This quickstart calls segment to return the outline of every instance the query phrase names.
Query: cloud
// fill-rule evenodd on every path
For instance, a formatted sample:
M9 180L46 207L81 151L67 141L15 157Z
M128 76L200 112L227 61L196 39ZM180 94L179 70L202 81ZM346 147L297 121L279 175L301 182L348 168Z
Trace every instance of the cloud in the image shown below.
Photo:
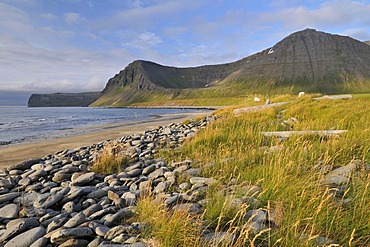
M64 19L66 23L70 25L73 24L74 24L83 20L84 20L79 13L71 12L69 12L64 14Z
M145 33L140 33L137 37L129 42L123 43L121 44L125 47L127 47L139 49L147 49L151 47L153 47L161 43L163 43L162 42L161 38L154 33L150 32L143 32Z
M54 14L52 13L43 13L45 14L41 14L41 17L48 20L55 20L59 18Z
M112 17L99 21L95 24L95 28L108 30L119 28L124 29L122 28L137 29L139 28L144 29L150 26L153 27L156 23L160 23L160 20L174 18L180 18L179 14L183 13L185 11L196 8L202 5L202 1L193 1L179 0L175 1L169 0L154 2L154 4L137 8L132 8L127 10L121 11L116 12Z

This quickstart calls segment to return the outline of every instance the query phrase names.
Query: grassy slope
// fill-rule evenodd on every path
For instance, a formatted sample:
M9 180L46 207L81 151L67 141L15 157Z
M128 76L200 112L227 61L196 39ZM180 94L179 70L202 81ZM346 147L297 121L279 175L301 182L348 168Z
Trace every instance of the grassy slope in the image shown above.
M222 83L208 88L186 89L165 89L158 91L147 92L145 91L138 91L134 88L126 87L107 94L103 96L90 106L112 106L116 107L123 106L167 106L171 105L208 106L234 105L247 102L255 96L266 95L261 98L267 98L286 93L291 93L296 94L300 91L309 91L309 88L302 88L302 85L274 85L265 80L260 79L256 81L244 82ZM343 90L335 91L335 93L349 92L349 93L357 91L353 89L349 91L350 86L343 86ZM357 85L358 92L366 92L367 88L358 84Z
M258 113L250 113L237 117L232 116L231 109L221 111L217 114L224 116L219 121L200 133L178 151L165 154L170 159L179 159L190 158L198 162L199 166L205 168L204 175L216 177L227 184L231 178L237 178L239 184L246 183L257 184L261 186L263 191L259 197L263 207L271 206L279 209L281 216L279 227L260 237L268 240L271 246L312 246L312 241L302 240L302 236L312 237L316 235L322 235L339 241L342 246L370 246L370 195L368 189L370 182L366 173L351 179L346 198L351 198L350 202L344 206L340 206L328 197L328 191L318 182L325 175L313 167L319 164L334 167L346 165L354 159L359 159L370 162L370 95L360 95L352 100L326 101L314 101L308 96L296 103L273 110L268 110ZM313 136L306 136L294 137L282 143L275 139L263 138L258 132L263 131L284 130L277 117L280 110L285 110L282 118L296 117L300 122L294 126L294 130L315 129L349 129L348 133L337 138L323 139ZM281 147L280 151L267 154L264 150L268 147L277 145ZM215 201L216 194L212 194L208 196ZM215 162L213 166L205 166L210 162ZM229 158L233 158L225 162Z

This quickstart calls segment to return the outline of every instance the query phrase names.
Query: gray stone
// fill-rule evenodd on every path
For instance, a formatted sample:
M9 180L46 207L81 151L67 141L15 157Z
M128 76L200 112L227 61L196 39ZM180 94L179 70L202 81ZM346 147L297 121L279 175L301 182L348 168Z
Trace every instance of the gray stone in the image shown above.
M36 227L32 229L20 234L17 236L8 241L4 246L5 247L28 247L32 245L35 241L44 236L46 232L44 227Z
M200 207L200 205L196 203L185 203L181 204L175 204L177 205L173 206L173 210L181 210L189 212L187 213L192 213L197 214L201 212Z
M166 199L165 202L166 205L170 205L174 203L178 200L179 196L179 194L176 194Z
M94 180L95 176L95 173L93 172L88 172L90 173L86 173L79 176L74 180L72 180L72 185L84 185Z
M68 240L60 244L58 247L86 247L90 242L89 240L83 239L68 239Z
M162 167L158 169L149 174L148 177L149 178L153 180L154 180L160 177L164 177L164 173L168 171L169 171L169 169L164 167Z
M132 216L133 216L136 210L136 207L132 206L131 206L121 209L116 213L112 215L108 215L105 219L105 220L104 224L107 226L111 226L120 222L122 219L131 217Z
M51 207L57 203L62 199L63 199L64 195L65 194L58 192L54 192L56 193L50 193L46 198L44 195L40 195L37 201L35 201L34 206L37 208L47 208Z
M79 238L88 237L93 237L94 235L93 231L88 227L77 227L79 228L64 229L58 230L53 233L50 238L51 243L62 243L68 240L69 239Z
M16 219L11 221L7 223L5 232L1 235L0 240L0 242L3 242L8 239L14 237L12 236L18 235L23 232L37 226L39 226L39 222L34 218L24 218L20 219Z
M348 183L351 175L353 172L363 164L363 162L358 160L355 160L347 165L336 169L330 172L322 179L321 184L326 185L339 186Z
M106 239L111 240L120 234L124 232L125 232L125 227L123 225L119 225L117 226L112 228L105 234L104 238Z
M29 160L13 165L8 168L8 171L13 170L23 170L23 171L30 168L35 164L42 162L42 159L33 159Z
M149 166L144 168L142 172L143 175L147 175L154 171L155 171L156 167L155 164L153 164Z
M83 209L83 213L84 213L86 217L88 217L97 212L101 210L102 210L102 206L99 204L94 204L90 206L84 210Z
M20 196L21 193L17 192L10 192L12 193L3 194L5 195L0 195L0 204L4 202L7 202L12 200L19 196Z
M58 218L54 220L49 224L48 224L46 232L48 233L53 231L63 226L65 222L67 222L68 219L65 217L61 217L59 218Z
M86 221L86 217L84 213L82 212L81 212L77 214L65 223L64 226L68 228L72 228L77 226L85 222Z
M70 180L71 176L71 174L69 173L62 172L59 172L55 173L52 179L53 182L55 182L59 183L65 181Z
M132 177L136 177L140 175L142 171L141 169L133 169L135 170L128 171L127 174L128 176Z
M131 205L132 205L136 204L137 200L137 196L134 193L130 192L126 192L120 197L125 200L126 204L130 206Z
M18 205L14 204L9 204L1 208L0 209L0 220L1 218L12 219L17 218L19 214L19 209Z
M47 245L48 241L48 239L44 237L42 237L40 238L33 243L30 247L43 247Z
M154 192L158 194L164 192L169 188L170 184L167 182L161 182L155 187Z

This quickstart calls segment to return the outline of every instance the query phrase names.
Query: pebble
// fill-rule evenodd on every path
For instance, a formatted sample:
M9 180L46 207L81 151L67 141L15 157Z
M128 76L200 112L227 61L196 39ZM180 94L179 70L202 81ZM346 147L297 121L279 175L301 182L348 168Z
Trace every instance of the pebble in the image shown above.
M203 213L202 206L195 200L200 192L195 190L200 189L206 190L208 186L202 186L198 189L194 184L210 185L216 182L213 178L194 177L199 175L200 169L191 167L192 162L188 160L169 164L164 160L152 158L153 154L158 150L166 146L178 147L183 141L186 135L196 132L210 122L205 118L188 124L173 124L146 132L140 135L128 136L113 140L96 143L88 147L83 147L72 150L67 149L57 153L48 155L41 159L36 159L19 163L7 169L0 170L0 218L6 221L0 221L0 246L15 246L49 247L58 246L147 246L140 241L141 231L145 228L143 223L130 223L136 211L136 204L143 193L156 193L167 206L175 210L180 209L185 210L193 214ZM131 160L119 174L103 175L90 171L94 159L106 146L122 144L127 148L122 150ZM176 182L179 173L184 173L189 170L191 171L183 177L188 180L178 186ZM15 219L20 214L26 218ZM179 194L178 191L186 191L187 194Z

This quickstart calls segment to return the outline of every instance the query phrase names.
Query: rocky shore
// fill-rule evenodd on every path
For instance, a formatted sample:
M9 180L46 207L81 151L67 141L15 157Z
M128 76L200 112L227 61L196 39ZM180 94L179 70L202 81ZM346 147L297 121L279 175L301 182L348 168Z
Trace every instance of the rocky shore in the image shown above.
M190 160L174 163L168 163L161 159L154 159L153 155L160 147L176 148L186 139L190 137L213 121L216 117L206 117L197 122L193 121L187 124L172 124L136 135L127 136L114 140L106 141L72 150L65 150L37 159L29 160L0 170L0 246L10 247L15 246L65 246L148 246L140 237L141 232L145 227L145 222L131 222L136 212L136 204L142 194L149 191L159 200L163 200L166 205L174 210L178 208L184 209L194 214L202 214L204 203L203 196L209 185L218 182L212 178L200 177L200 168L193 168ZM117 174L105 175L98 174L92 171L94 160L107 146L123 145L126 147L123 152L131 158L131 162L124 167L122 172ZM186 176L187 182L177 183L179 175ZM213 239L215 233L207 232L206 239ZM257 192L259 188L251 188Z
M262 208L258 198L263 188L252 184L237 184L236 179L231 179L227 185L213 178L202 176L202 168L196 167L191 159L178 162L168 162L163 159L154 157L155 153L164 148L177 148L186 140L216 120L216 116L207 116L198 121L191 121L181 124L171 124L135 135L129 135L116 139L101 142L71 150L67 149L38 159L34 159L15 164L7 168L0 169L0 246L10 247L79 246L150 246L143 237L149 222L137 222L137 203L149 193L156 202L163 203L169 211L184 210L194 216L200 216L204 214L206 206L210 203L206 197L207 191L215 184L222 194L230 196L229 204L235 206L243 211L243 228L247 229L249 235L254 236L280 226L277 211L273 208ZM344 196L349 177L363 170L369 170L370 166L361 161L355 160L345 166L334 169L317 165L312 169L324 170L325 175L320 183L324 187L328 187L338 205L344 205L352 199ZM221 243L231 245L238 239L234 233L215 228L205 223L200 226L202 235L199 241L205 246L217 246ZM94 165L104 151L112 153L120 153L128 158L119 173L105 175L94 172ZM334 244L337 242L323 236L315 236L315 245Z

